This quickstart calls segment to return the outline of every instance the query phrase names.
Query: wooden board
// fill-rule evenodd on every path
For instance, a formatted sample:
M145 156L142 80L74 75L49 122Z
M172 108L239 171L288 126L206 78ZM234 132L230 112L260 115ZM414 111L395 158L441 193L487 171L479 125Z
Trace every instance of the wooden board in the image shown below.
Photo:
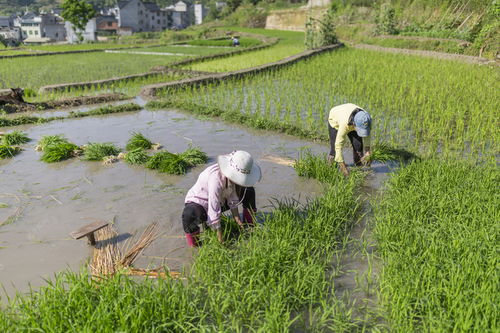
M79 239L84 237L94 232L107 226L109 223L105 221L98 221L84 226L78 230L70 233L70 236L75 239Z

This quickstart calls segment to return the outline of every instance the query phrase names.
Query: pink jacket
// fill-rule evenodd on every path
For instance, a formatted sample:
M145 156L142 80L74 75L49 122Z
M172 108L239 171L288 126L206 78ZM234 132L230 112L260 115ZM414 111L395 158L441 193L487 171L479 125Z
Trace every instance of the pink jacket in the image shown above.
M207 225L215 230L220 228L220 222L222 210L221 207L227 201L228 206L232 209L237 207L239 203L239 199L236 190L235 185L224 176L217 163L205 169L199 176L196 183L188 192L185 199L185 203L191 202L201 205L207 213L208 218Z

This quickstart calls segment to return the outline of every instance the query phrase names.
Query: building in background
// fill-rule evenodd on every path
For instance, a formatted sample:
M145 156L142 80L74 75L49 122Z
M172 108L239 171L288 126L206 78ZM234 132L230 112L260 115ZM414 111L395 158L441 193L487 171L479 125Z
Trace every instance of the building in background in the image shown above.
M84 31L82 31L82 36L84 41L88 41L93 42L97 40L97 31L96 18L90 19L86 26ZM66 21L65 23L65 27L67 36L66 38L69 43L75 43L79 42L78 36L76 32L75 31L74 27L70 22Z
M139 0L126 0L124 1L119 1L116 9L119 29L119 33L137 32L150 31L161 31L167 29L170 25L169 17L166 10L160 9L156 3L150 2L143 2Z
M102 16L97 16L96 19L97 31L98 35L107 35L116 34L118 31L119 27L118 23L118 19L113 15L100 15Z
M193 5L194 9L194 24L198 25L203 23L204 18L205 18L208 13L208 8L203 5L204 4L198 4L198 3Z
M63 20L60 17L53 14L46 14L36 15L33 13L28 13L21 17L21 22L22 38L24 39L24 43L41 43L61 41L66 40L66 31Z
M16 16L0 16L0 35L8 46L17 46L22 40L22 34L20 26L15 26L16 22Z

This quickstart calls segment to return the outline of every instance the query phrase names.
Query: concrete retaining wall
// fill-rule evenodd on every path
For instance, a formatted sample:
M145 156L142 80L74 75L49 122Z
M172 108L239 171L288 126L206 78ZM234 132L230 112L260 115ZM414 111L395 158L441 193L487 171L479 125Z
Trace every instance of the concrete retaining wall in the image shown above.
M278 10L270 12L266 19L266 23L265 28L268 29L286 30L297 31L305 31L305 26L307 18L311 16L315 18L319 18L323 15L327 8L307 8L303 7L298 9Z
M345 46L341 43L338 44L327 46L312 50L308 50L281 60L276 62L270 63L255 67L235 71L216 74L205 75L193 78L186 79L165 83L156 84L143 87L140 95L144 98L149 99L157 95L159 91L171 88L178 88L192 86L197 86L214 82L218 82L229 79L234 78L278 68L285 66L321 53L336 49Z

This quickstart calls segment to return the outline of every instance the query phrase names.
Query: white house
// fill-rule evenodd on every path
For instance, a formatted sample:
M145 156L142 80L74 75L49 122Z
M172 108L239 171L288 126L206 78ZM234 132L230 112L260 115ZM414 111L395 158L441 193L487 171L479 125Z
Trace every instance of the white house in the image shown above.
M22 35L25 43L40 43L56 41L64 41L66 38L66 31L61 18L52 14L48 14L36 15L32 13L26 13L21 19L21 25Z
M194 4L194 23L197 25L202 24L204 19L208 13L208 9L202 4Z
M97 39L97 30L96 19L94 18L90 20L89 21L86 26L84 31L82 32L83 40L86 41L96 41ZM67 37L66 38L68 42L72 43L76 43L79 41L78 36L75 31L74 27L70 22L66 21L65 24L66 33Z

